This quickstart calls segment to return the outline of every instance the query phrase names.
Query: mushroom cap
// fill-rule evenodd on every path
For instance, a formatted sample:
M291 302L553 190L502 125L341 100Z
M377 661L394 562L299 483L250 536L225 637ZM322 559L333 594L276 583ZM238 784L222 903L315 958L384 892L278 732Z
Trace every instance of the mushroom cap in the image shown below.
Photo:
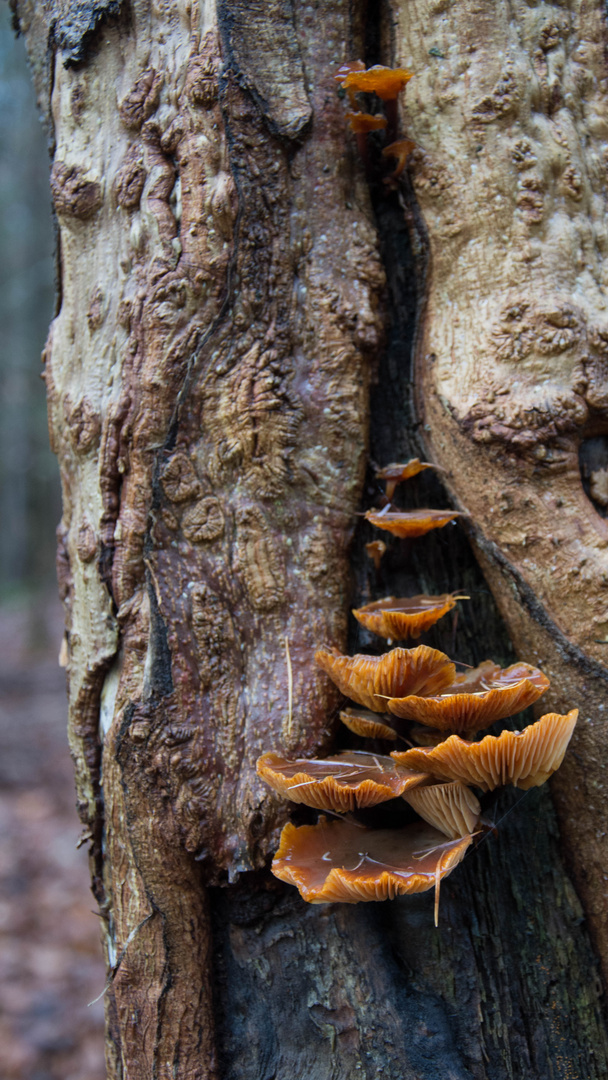
M316 825L297 827L289 823L283 829L279 848L272 863L272 872L280 879L296 886L304 900L312 903L335 902L357 903L361 901L382 901L406 893L422 892L432 888L460 862L471 842L470 835L450 842L438 831L425 824L414 824L398 830L367 830L345 821L329 822L322 816Z
M374 92L383 100L390 100L395 98L413 76L410 72L402 68L394 69L388 68L381 65L375 65L367 70L351 69L341 81L341 85L351 93L364 92Z
M542 784L561 764L577 720L579 710L573 709L566 716L550 712L521 732L503 731L498 737L488 735L478 742L470 742L453 735L440 745L432 748L415 748L402 753L394 752L390 755L401 764L413 770L426 771L439 779L456 780L488 790L510 783L525 790Z
M376 570L378 570L380 566L381 560L387 549L384 541L380 540L375 540L365 545L366 554L373 560Z
M414 458L403 464L397 463L391 463L375 472L377 479L386 481L386 495L390 500L397 485L401 482L416 475L425 469L434 467L431 463L421 462L418 458ZM401 143L393 143L388 147L383 149L382 153L385 155L395 147L401 146ZM405 140L412 149L416 145Z
M372 524L401 538L413 538L421 536L434 529L443 527L453 520L462 515L457 511L451 511L422 509L411 511L392 511L385 509L381 511L367 511L364 516Z
M466 785L458 781L422 786L418 790L404 793L403 797L424 820L451 839L455 839L473 833L478 823L481 809L478 799Z
M353 610L353 615L366 628L385 638L404 640L410 637L415 638L427 630L455 606L457 594L444 594L437 596L418 595L408 598L397 598L390 596Z
M402 172L405 167L408 156L415 149L417 144L411 140L407 139L404 139L394 142L383 148L382 155L388 157L393 157L397 159L397 165L392 175L391 179L396 179ZM428 465L425 467L433 467ZM388 494L388 486L387 488L387 496Z
M412 695L389 699L386 706L394 715L421 723L442 731L459 732L476 732L527 707L539 698L549 686L549 680L541 671L523 663L517 663L503 670L491 661L487 661L476 669L456 677L451 685L443 688L438 695Z
M344 115L350 126L352 131L356 133L366 133L370 131L387 128L387 119L383 116L378 114L374 115L361 112L348 112Z
M398 765L390 757L358 751L348 751L327 759L301 759L289 760L274 752L267 753L258 759L257 770L262 779L285 798L317 808L345 812L374 805L397 797L409 788L425 781L428 777Z
M395 740L399 737L397 732L391 727L377 719L377 714L370 711L349 708L340 712L340 719L346 727L357 735L368 738Z
M328 674L343 694L363 706L375 712L386 712L387 699L400 698L412 693L425 694L439 693L453 682L455 675L455 666L445 654L421 644L413 649L396 648L381 656L357 654L351 657L344 656L336 650L320 649L315 653L315 660Z

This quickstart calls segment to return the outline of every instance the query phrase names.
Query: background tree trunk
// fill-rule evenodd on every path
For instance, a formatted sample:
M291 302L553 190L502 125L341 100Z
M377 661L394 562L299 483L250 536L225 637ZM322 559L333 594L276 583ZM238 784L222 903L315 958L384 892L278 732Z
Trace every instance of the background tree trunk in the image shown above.
M52 188L59 224L60 304L45 353L51 434L61 464L64 500L58 565L67 614L71 741L82 820L90 838L93 887L103 919L108 965L108 1070L111 1077L350 1078L484 1078L606 1076L608 1049L598 970L580 903L564 865L551 800L545 789L488 803L500 831L480 845L442 888L441 926L435 931L428 895L379 905L309 907L263 869L286 811L255 779L254 758L265 748L305 751L330 746L335 695L311 664L315 643L346 644L348 603L392 592L466 589L474 599L455 623L428 636L467 663L513 656L499 616L464 536L455 529L413 545L391 544L377 576L362 553L368 527L360 524L349 550L363 479L371 380L369 459L384 463L420 450L411 379L413 336L435 332L418 316L429 284L434 320L443 326L436 263L455 198L444 181L452 164L433 166L431 141L454 126L448 115L467 65L429 80L425 68L445 57L426 27L454 33L471 54L486 44L487 28L511 34L520 16L493 4L484 22L473 5L395 3L393 12L345 3L140 3L17 4L43 108L53 120ZM398 193L386 189L371 149L368 186L345 125L332 74L342 60L364 55L367 62L412 60L421 88L411 101L428 154L418 154L412 175L440 192L425 226L406 179ZM602 949L598 873L584 894ZM437 482L421 477L409 500L446 500ZM294 664L294 720L286 710L285 638ZM434 394L426 382L433 447L442 428ZM520 33L517 56L535 55L536 37ZM363 487L363 506L378 494L370 471ZM482 511L475 540L489 562ZM463 317L475 308L475 294L462 290ZM351 628L350 645L369 647L369 638ZM595 40L604 30L599 5L593 8ZM498 156L493 166L508 190L510 179ZM479 76L494 84L496 73L479 61Z

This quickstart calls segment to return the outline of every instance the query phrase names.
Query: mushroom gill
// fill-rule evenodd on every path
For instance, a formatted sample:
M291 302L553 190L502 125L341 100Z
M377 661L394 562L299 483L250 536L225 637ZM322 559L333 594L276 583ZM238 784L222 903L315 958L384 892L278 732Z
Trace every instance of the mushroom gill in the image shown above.
M471 842L470 835L449 842L443 834L425 824L419 823L396 830L369 830L345 821L329 822L322 816L317 824L298 827L288 823L282 831L280 845L272 864L272 872L280 879L296 886L304 900L313 903L334 902L357 903L361 901L381 901L405 894L425 891L438 885L462 859Z
M479 801L471 790L464 784L458 781L422 786L418 790L406 791L403 796L421 818L450 838L455 839L473 833L478 823L481 811Z
M488 790L510 783L525 790L542 784L561 764L577 720L579 710L573 709L565 715L549 713L521 732L504 731L498 736L487 736L478 742L470 742L453 735L444 742L434 748L416 748L403 752L392 752L391 756L402 765L413 770L425 771L442 780L456 780Z
M455 680L455 666L445 654L424 645L411 649L396 648L381 656L357 654L351 657L340 654L337 650L324 648L316 651L315 660L327 673L343 694L363 706L375 712L386 712L388 699L403 698L407 695L440 693Z
M412 720L441 731L474 733L527 707L539 698L549 686L549 680L540 670L523 663L517 663L503 670L491 661L487 661L476 669L455 678L452 684L442 689L439 694L410 695L390 698L385 705L389 711L400 718Z
M390 596L366 605L358 609L353 609L352 613L363 626L382 637L390 639L403 640L420 636L453 608L457 600L469 598L456 594L445 594L437 596L419 595L407 598L397 598Z
M390 757L358 751L348 751L327 759L301 759L289 760L273 752L266 753L257 761L257 772L264 781L285 798L317 808L345 812L374 805L397 797L410 788L427 780L426 776L399 766Z
M434 529L441 528L462 515L461 512L425 509L410 511L392 511L387 507L380 511L368 510L364 516L370 523L400 538L415 538L421 536Z

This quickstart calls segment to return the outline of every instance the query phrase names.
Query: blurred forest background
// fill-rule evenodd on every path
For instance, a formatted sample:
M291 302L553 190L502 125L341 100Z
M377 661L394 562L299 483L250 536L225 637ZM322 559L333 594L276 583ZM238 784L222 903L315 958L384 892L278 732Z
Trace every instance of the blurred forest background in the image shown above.
M76 849L80 828L74 807L72 769L67 746L65 679L57 660L63 629L63 616L56 594L54 562L56 526L60 517L59 471L48 446L45 395L40 356L54 311L54 235L49 192L47 137L38 117L23 44L14 34L7 3L0 7L0 463L0 1080L103 1080L103 1001L88 1005L105 987L98 923L88 885L86 847Z

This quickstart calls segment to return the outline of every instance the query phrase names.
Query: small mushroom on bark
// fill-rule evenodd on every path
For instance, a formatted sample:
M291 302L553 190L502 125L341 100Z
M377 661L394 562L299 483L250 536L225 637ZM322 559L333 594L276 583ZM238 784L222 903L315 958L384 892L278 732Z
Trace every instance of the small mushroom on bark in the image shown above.
M397 640L404 640L417 637L426 631L453 608L457 600L469 598L455 594L444 594L437 596L420 595L407 598L397 598L390 596L353 610L353 615L363 626L382 637Z
M386 712L387 700L405 697L412 694L437 694L453 683L455 676L455 666L444 653L421 644L413 649L396 648L381 656L357 654L351 657L342 655L335 649L319 649L315 654L315 660L327 673L343 694L363 706L375 712Z
M399 737L396 731L385 723L380 722L376 714L370 711L349 708L340 712L340 719L345 726L354 733L363 737L377 739L385 739L393 741Z
M384 129L387 125L387 121L385 117L378 114L374 115L361 112L347 112L346 117L352 131L357 135L366 134L371 131Z
M521 732L504 731L497 737L488 735L479 742L470 742L453 735L438 746L431 748L417 748L402 752L394 752L390 755L402 765L413 770L425 771L441 780L457 780L489 791L508 783L525 790L544 783L561 764L577 720L579 710L573 709L565 715L549 713Z
M377 527L387 531L400 538L415 538L421 536L434 529L441 528L462 515L461 512L456 511L423 509L411 511L391 511L388 505L383 510L377 511L371 510L366 512L364 516L369 522Z
M382 152L383 156L397 158L397 164L393 172L386 178L385 182L392 183L397 180L404 170L409 155L416 147L416 143L408 139L404 139L392 143L385 147ZM388 485L387 487L387 496L388 494Z
M272 872L280 879L296 886L304 900L313 903L334 902L357 903L363 901L382 901L399 895L426 891L439 884L463 858L472 838L468 836L449 842L442 833L425 824L420 823L396 830L367 830L345 821L328 822L323 816L316 825L296 827L288 823L283 830L279 847L272 864Z
M335 76L340 82L342 87L347 90L350 100L354 102L354 95L359 92L368 93L373 92L384 101L394 100L414 75L403 68L393 69L380 65L376 65L366 70L359 67L360 61L353 63L352 68L340 79L340 75L344 68Z
M373 560L376 571L379 570L382 558L387 550L386 544L381 540L375 540L365 545L366 554Z
M550 684L549 680L540 670L523 663L516 663L503 670L491 661L487 661L476 669L456 677L449 686L444 686L439 693L412 694L398 698L392 696L386 703L385 708L398 717L415 721L441 731L474 733L529 706L541 696Z
M404 464L396 463L392 463L376 471L376 475L377 479L386 481L386 486L385 490L387 498L391 499L398 484L405 480L410 478L429 468L435 467L430 463L422 462L417 458L413 458ZM388 147L383 150L383 155L387 153L392 147ZM411 147L415 146L412 142Z
M374 805L397 797L410 788L427 780L426 776L399 766L390 757L358 751L348 751L327 759L303 759L289 760L271 751L258 759L257 770L261 778L285 798L317 808L345 812Z

